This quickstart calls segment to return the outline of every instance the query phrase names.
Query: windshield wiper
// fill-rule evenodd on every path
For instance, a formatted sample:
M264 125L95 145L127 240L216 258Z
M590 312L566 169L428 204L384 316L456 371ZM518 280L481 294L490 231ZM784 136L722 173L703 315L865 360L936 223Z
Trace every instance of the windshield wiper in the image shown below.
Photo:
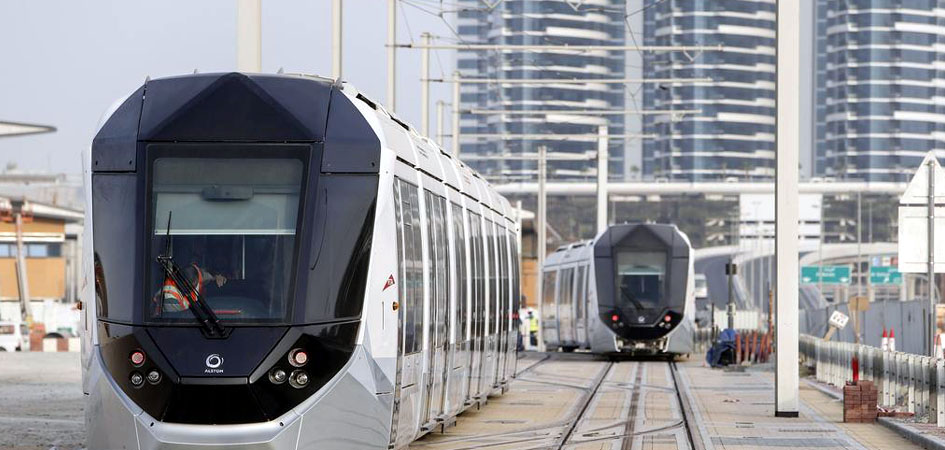
M625 298L634 304L635 307L640 310L645 309L642 303L637 300L636 298L629 294L628 295L626 291L624 288L620 288L620 291L624 298Z
M164 254L157 256L156 260L162 267L169 278L183 291L189 294L191 301L190 307L186 308L192 313L203 328L207 337L214 338L226 338L229 334L229 330L223 325L210 307L206 304L205 300L198 290L183 273L181 269L173 259L171 252L170 232L171 222L171 211L168 215L166 244Z

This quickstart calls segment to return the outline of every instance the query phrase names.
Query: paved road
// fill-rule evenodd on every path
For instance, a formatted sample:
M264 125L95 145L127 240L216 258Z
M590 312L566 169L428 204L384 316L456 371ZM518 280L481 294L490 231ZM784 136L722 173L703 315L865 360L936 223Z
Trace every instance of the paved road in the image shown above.
M79 353L10 353L0 352L0 449L33 450L45 449L70 450L82 448L85 438L83 413L84 400L81 388Z

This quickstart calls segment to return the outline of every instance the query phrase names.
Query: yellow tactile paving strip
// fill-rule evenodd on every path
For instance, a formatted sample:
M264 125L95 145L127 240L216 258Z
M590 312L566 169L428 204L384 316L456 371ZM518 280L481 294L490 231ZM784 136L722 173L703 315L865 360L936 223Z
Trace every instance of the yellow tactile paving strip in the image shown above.
M802 384L801 389L802 408L799 418L774 418L773 373L761 371L732 372L702 367L697 363L680 364L680 374L691 403L698 423L695 431L699 432L707 449L725 449L738 450L771 448L796 450L811 449L821 450L842 449L916 449L920 448L879 424L843 424L841 405L827 395Z

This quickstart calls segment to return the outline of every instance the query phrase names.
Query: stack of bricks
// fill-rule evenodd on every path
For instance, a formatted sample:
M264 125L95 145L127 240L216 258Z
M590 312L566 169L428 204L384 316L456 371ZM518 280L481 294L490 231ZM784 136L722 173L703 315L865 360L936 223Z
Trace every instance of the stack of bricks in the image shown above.
M877 389L872 381L859 380L855 383L849 383L843 387L843 421L846 423L870 423L875 421L877 417Z

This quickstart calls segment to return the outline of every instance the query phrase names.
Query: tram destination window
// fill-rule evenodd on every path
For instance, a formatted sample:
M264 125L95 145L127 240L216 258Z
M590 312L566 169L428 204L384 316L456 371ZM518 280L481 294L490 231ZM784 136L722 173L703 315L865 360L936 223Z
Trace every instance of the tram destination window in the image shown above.
M147 311L150 321L192 322L193 292L174 282L156 260L158 256L169 257L203 298L220 320L231 322L280 322L287 319L293 277L297 226L304 165L299 158L223 158L168 157L155 159L152 164L151 200L150 279Z
M662 252L651 252L629 251L618 251L617 258L617 293L619 302L635 309L652 309L658 306L663 295L666 266L666 254Z

